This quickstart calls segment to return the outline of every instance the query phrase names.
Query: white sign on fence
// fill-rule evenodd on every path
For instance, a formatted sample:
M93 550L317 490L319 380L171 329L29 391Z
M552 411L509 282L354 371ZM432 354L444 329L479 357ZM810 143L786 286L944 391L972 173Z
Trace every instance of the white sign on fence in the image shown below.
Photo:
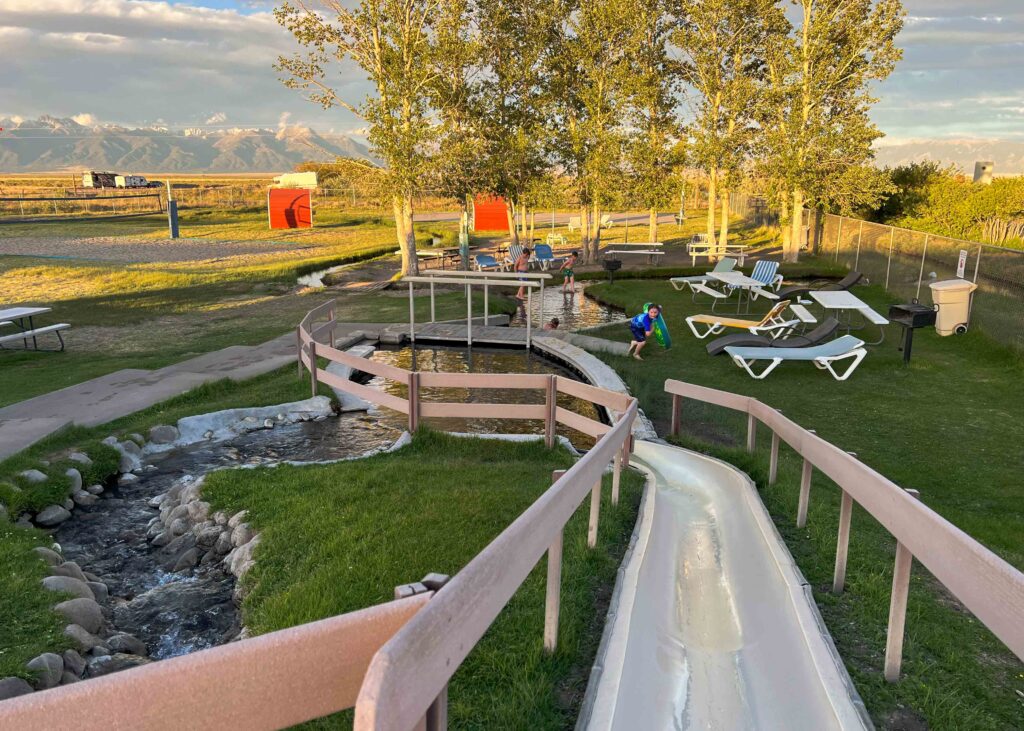
M961 250L960 249L956 275L959 278L964 278L966 264L968 256L968 250Z

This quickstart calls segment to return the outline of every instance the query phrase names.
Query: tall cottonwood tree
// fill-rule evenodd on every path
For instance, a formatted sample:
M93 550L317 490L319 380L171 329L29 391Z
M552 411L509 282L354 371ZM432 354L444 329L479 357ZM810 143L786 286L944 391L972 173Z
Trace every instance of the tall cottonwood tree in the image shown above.
M669 43L677 22L668 0L635 0L636 16L635 20L636 30L629 48L631 74L626 77L626 90L629 100L630 137L627 145L628 183L632 197L649 211L648 237L651 242L658 242L658 209L670 200L680 186L673 175L682 160L681 149L678 144L680 131L675 112L678 101L677 93L680 81L680 67L670 54Z
M432 29L444 0L364 0L354 7L340 0L286 0L274 12L278 22L292 34L305 51L279 58L275 68L287 75L283 80L288 87L306 91L308 98L326 108L343 107L364 119L368 123L371 148L385 163L386 186L392 202L404 274L418 272L413 221L413 201L429 171L437 134L432 103L432 85L437 77L436 59L447 51L439 46ZM356 63L375 86L376 93L367 95L361 103L354 104L340 97L331 78L336 67L349 59Z
M550 106L549 79L550 60L567 9L562 0L478 0L474 4L473 19L479 33L480 47L479 105L477 109L483 142L483 167L487 191L505 198L509 227L513 243L518 243L520 230L516 225L517 211L520 226L525 226L526 195L549 170L547 120Z
M755 134L764 76L764 55L773 38L784 34L789 27L776 0L680 0L681 25L673 40L683 53L683 76L689 87L697 93L691 132L693 157L708 173L708 194L707 237L713 243L719 235L716 229L717 198L722 197L721 236L728 237L729 191L734 184L747 157Z
M881 135L867 114L875 100L870 94L870 83L887 78L902 55L894 40L902 27L904 12L900 0L792 0L799 10L800 24L791 35L767 51L775 108L765 135L769 164L781 181L791 229L784 241L786 261L796 261L802 239L803 211L808 203L817 205L869 200L878 195L882 177L864 174L864 166L872 157L871 143Z
M622 169L625 132L623 123L628 103L627 81L630 71L630 44L636 33L636 8L633 0L581 0L568 17L552 73L557 109L553 122L558 132L558 151L566 172L573 176L581 215L581 249L584 262L597 261L600 244L602 207L623 180Z

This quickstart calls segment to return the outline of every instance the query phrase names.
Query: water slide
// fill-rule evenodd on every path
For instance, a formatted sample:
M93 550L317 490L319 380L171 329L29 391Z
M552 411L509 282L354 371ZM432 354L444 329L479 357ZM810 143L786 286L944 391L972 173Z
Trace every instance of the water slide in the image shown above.
M632 547L624 562L578 727L598 731L652 729L784 729L788 731L871 728L871 723L823 625L806 582L775 529L749 477L728 464L672 446L638 440L632 464L648 472L651 478Z

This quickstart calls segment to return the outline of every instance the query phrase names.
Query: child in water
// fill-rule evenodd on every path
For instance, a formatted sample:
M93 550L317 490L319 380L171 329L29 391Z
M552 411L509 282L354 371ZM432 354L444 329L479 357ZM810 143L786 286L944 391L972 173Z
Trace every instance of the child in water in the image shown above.
M568 257L563 262L559 271L564 275L562 288L563 294L566 290L566 285L569 285L571 293L575 293L575 288L574 267L577 261L578 256L576 251L572 251Z
M652 335L656 321L661 312L661 305L651 304L648 309L632 318L629 323L632 339L627 354L631 352L635 359L642 360L640 352L646 344L647 338Z
M560 322L559 318L553 317L550 321L543 326L543 329L548 330L555 330L559 328Z

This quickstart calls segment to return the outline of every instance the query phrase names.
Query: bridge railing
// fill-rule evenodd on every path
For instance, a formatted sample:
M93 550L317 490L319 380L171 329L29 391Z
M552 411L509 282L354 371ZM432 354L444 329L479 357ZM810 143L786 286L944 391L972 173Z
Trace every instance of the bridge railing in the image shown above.
M883 675L892 683L900 678L907 604L912 562L915 558L1016 655L1024 660L1024 574L921 502L915 490L905 490L849 454L754 398L670 379L665 381L665 391L672 396L672 434L679 434L684 398L747 413L747 451L754 453L758 423L772 430L768 482L772 485L777 479L780 442L784 442L803 458L796 524L800 529L806 524L814 469L829 477L842 491L833 584L835 594L844 591L853 503L859 504L897 540Z

